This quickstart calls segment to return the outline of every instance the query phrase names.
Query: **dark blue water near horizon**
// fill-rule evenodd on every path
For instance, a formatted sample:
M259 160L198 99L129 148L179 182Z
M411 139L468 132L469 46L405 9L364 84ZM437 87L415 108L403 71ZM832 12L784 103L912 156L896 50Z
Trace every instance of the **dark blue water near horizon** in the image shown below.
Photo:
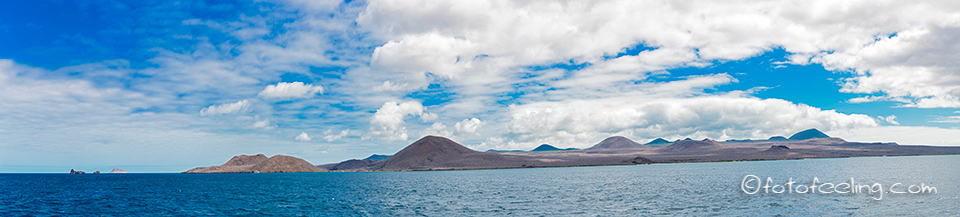
M0 174L0 216L236 216L494 216L509 215L532 216L615 216L657 215L708 216L749 215L869 215L960 216L960 155L947 156L877 157L743 162L694 163L617 166L447 171L246 174ZM741 189L743 178L748 175L773 179L775 184L784 184L791 178L800 183L809 183L816 176L820 181L837 184L854 179L857 184L881 184L886 192L893 183L903 183L898 191L905 191L910 184L937 187L937 193L901 194L886 193L881 200L873 200L880 195L866 191L855 194L744 193Z

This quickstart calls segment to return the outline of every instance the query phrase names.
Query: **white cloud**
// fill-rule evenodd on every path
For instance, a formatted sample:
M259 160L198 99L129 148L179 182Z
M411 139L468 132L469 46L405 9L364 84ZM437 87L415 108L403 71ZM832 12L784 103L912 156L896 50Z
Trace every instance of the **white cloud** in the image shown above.
M403 90L407 88L407 85L403 84L404 85L392 83L391 81L384 81L383 84L379 85L375 87L374 88L375 91L396 91Z
M867 94L847 102L896 101L907 107L960 107L958 48L958 5L934 2L819 1L719 2L649 1L372 1L368 2L285 1L268 13L240 15L236 20L218 21L195 19L176 22L190 28L208 28L226 33L228 40L211 35L177 36L177 40L196 42L187 49L156 47L157 56L146 61L147 69L132 69L129 65L145 65L117 60L66 67L53 73L0 59L0 123L28 123L18 128L0 126L3 140L26 142L0 144L4 151L24 143L37 150L59 150L54 140L30 141L22 136L54 131L76 136L101 135L82 138L75 153L92 153L102 140L116 139L118 144L141 144L139 135L153 134L159 142L183 133L185 138L166 143L201 144L236 144L237 138L217 135L224 127L251 128L331 123L326 117L337 117L341 129L370 127L370 132L354 134L381 144L408 139L407 127L443 135L466 134L490 136L479 147L529 148L542 143L583 147L615 132L639 140L649 137L763 138L772 135L786 135L807 127L839 130L874 127L877 123L868 116L840 113L781 100L752 98L741 92L705 94L703 90L738 81L728 74L692 76L677 82L657 83L644 81L650 77L674 78L666 71L679 67L705 67L717 62L747 58L772 49L783 49L792 54L786 64L821 64L850 78L841 80L844 92ZM283 82L263 87L285 73L313 76L312 69L325 66L344 67L343 72L329 72L334 78L308 84ZM439 91L452 97L427 111L420 103L397 101L409 93L433 88L430 84L442 84ZM269 105L250 96L271 99L311 98L324 92L324 87L338 90L304 109L309 102ZM203 117L246 112L272 117L268 119L225 119L213 124L189 114L198 110ZM261 138L262 144L290 142L288 131L252 131L279 134ZM532 70L527 66L547 66L567 63L583 69ZM638 43L653 48L636 54L615 57ZM324 133L324 139L344 140L350 131ZM459 121L449 117L475 117L480 124L472 131L473 121ZM209 146L211 154L231 146ZM932 122L954 123L952 115ZM27 148L2 153L20 156ZM250 99L222 105L224 99ZM332 147L330 152L345 153L347 148ZM65 129L62 125L98 127ZM333 103L354 109L334 109ZM407 119L418 116L421 121L408 123ZM506 108L501 100L517 104ZM368 110L380 106L371 118ZM215 153L197 159L215 159ZM143 123L146 128L125 128ZM79 73L76 77L56 77Z
M933 120L929 122L944 123L960 123L960 116L946 116L942 117L939 117L934 120Z
M300 132L302 133L295 137L296 142L297 141L311 141L312 139L307 133L303 132Z
M263 90L258 94L259 97L267 99L283 99L306 98L310 98L318 94L323 93L323 87L318 85L319 86L314 86L309 84L305 84L301 82L295 82L289 83L285 82L281 82L274 85L269 85Z
M578 147L586 147L605 137L616 134L631 135L637 139L650 139L661 137L674 139L685 137L709 138L722 140L736 138L765 138L778 135L789 135L804 129L813 128L824 130L843 129L876 126L876 122L868 116L843 114L830 110L825 110L777 99L763 99L733 96L708 96L689 98L637 98L631 97L590 100L582 100L560 103L545 102L512 107L513 118L508 129L515 136L516 141L531 147L544 143Z
M956 12L960 6L939 1L897 2L807 0L762 2L748 1L726 2L643 1L564 2L548 1L519 2L505 1L385 1L372 1L356 20L358 24L387 42L375 50L370 64L383 69L412 73L411 79L430 73L449 79L465 92L497 88L510 83L516 67L562 63L572 60L576 63L592 63L586 69L573 71L572 85L601 87L605 85L645 78L645 73L683 66L706 66L713 60L739 60L779 47L791 53L790 64L819 63L832 70L851 71L853 77L844 81L843 92L880 94L884 97L850 99L854 103L880 100L909 101L903 106L924 108L943 107L960 107L960 64L953 60L960 59L960 26ZM641 43L655 49L616 58L606 58Z
M856 93L883 93L890 101L905 102L904 107L935 108L960 108L960 65L955 60L960 57L955 51L960 48L960 40L955 36L960 35L960 21L944 22L943 20L956 20L955 12L959 7L947 7L937 4L919 3L908 10L923 10L923 16L903 16L891 18L899 22L917 22L923 24L901 27L891 32L897 34L892 37L880 37L874 42L830 53L821 53L812 60L834 70L850 70L855 77L846 79L842 91Z
M251 126L251 127L255 128L268 129L272 129L274 126L270 124L270 120L268 119L265 119L254 122Z
M878 116L877 118L891 124L897 125L901 125L900 124L897 120L897 118L895 115L892 115L888 116Z
M454 127L457 133L464 134L474 134L479 135L478 131L481 126L484 125L482 121L476 118L472 118L468 119L465 119L457 123L456 123Z
M487 147L500 148L504 142L505 139L501 137L493 136L495 137L489 137L482 143L479 146L475 147L470 147L475 149L483 147Z
M429 127L425 129L421 132L421 137L430 135L437 136L445 137L453 139L455 139L453 133L451 132L447 129L448 127L444 124L439 122L435 122Z
M439 117L437 114L433 113L424 112L420 117L421 120L425 122L434 121L438 119Z
M512 117L507 128L508 142L500 147L512 148L531 148L543 143L573 147L586 147L606 137L613 135L622 135L641 140L663 137L669 139L689 137L718 139L767 138L771 136L786 136L804 129L815 128L823 130L846 129L877 126L877 122L869 116L856 114L845 114L778 99L761 99L736 93L705 95L700 91L703 87L731 82L727 75L721 75L689 77L685 80L655 84L649 88L612 93L588 99L576 99L557 101L530 102L508 107ZM566 96L573 93L560 93Z
M325 134L324 139L325 140L328 142L336 141L341 139L345 137L349 134L350 130L348 129L344 130L343 130L338 134L334 134L333 135L332 130L328 130L323 134Z
M221 134L216 131L221 128L195 116L192 109L182 112L155 111L158 107L181 103L175 100L169 101L162 96L156 96L139 93L134 90L97 87L96 83L81 79L55 77L57 72L21 65L9 60L0 60L0 114L0 141L0 149L5 150L0 153L0 170L9 170L11 165L35 165L22 172L36 172L39 167L61 167L65 165L93 166L98 165L145 165L138 170L144 172L170 172L181 171L184 165L204 165L216 163L206 159L216 159L223 155L223 150L242 150L271 151L258 147L253 147L245 144L271 144L275 139L256 132L237 134ZM42 169L38 172L49 172Z
M923 145L946 146L960 146L960 129L949 129L933 127L915 126L879 126L877 127L869 127L853 129L843 129L828 131L824 132L829 135L842 138L849 141L870 142L896 142L901 145Z
M383 104L370 119L370 129L366 138L378 137L390 141L404 141L408 139L404 118L410 115L419 116L423 114L424 107L418 102L410 101L399 103L391 101Z
M244 112L248 110L251 104L248 100L241 100L234 103L223 104L219 105L212 105L203 109L201 109L200 114L202 116L213 116L217 115L230 114L240 112Z

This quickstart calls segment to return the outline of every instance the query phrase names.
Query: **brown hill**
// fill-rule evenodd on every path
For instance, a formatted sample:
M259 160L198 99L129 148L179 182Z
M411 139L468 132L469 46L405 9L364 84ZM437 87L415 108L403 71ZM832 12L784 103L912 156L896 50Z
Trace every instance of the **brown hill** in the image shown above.
M262 154L252 156L246 155L235 156L221 166L199 167L183 172L184 173L251 173L255 172L274 173L297 172L322 172L323 170L302 159L290 156L280 155L275 155L269 158Z
M378 165L379 169L396 170L402 170L435 165L442 162L451 160L463 154L476 153L481 153L465 147L447 138L434 136L426 136L413 143L385 160Z
M321 172L321 170L305 160L298 158L290 156L280 155L274 155L266 160L253 166L252 170L267 173L275 173L298 172Z
M605 139L599 143L585 150L609 149L619 149L638 148L642 148L646 147L646 146L624 137L620 136L614 136Z
M668 146L663 148L662 150L667 151L672 151L676 152L685 151L690 151L703 150L712 148L717 147L721 145L720 143L709 139L705 139L700 141L690 140L683 140L675 142Z
M521 167L525 165L531 165L536 162L525 157L482 152L475 151L465 147L449 139L435 136L426 136L408 146L385 160L377 162L361 168L354 168L354 170L407 170L430 169L466 169L489 168Z
M258 164L269 158L262 154L258 154L256 155L238 155L233 157L227 162L222 165L223 166L234 166L253 165Z

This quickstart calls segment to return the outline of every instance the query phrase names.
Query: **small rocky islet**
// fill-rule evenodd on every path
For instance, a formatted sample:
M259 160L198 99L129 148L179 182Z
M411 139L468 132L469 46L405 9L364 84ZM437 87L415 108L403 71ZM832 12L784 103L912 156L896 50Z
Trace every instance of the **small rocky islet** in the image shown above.
M128 172L122 169L114 167L109 173L128 173ZM72 169L71 169L69 173L70 174L87 174L85 173L87 172L78 170ZM91 174L100 174L102 173L98 170L96 170L96 171Z

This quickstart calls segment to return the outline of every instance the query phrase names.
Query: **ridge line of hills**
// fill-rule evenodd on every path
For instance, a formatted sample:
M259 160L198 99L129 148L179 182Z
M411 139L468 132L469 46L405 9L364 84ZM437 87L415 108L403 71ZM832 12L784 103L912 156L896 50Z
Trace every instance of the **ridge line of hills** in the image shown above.
M766 140L727 140L722 142L709 139L699 140L686 139L670 142L659 137L644 145L621 136L611 136L586 149L562 149L546 144L529 151L492 151L482 152L473 150L447 138L435 136L425 136L392 155L373 155L364 159L353 159L331 164L313 165L306 161L292 156L276 155L268 158L262 154L254 155L238 155L220 166L198 167L183 173L219 173L365 171L443 170L577 166L646 164L655 163L794 159L871 156L926 155L960 154L960 147L903 146L892 143L869 143L849 142L839 138L829 136L814 128L796 133L788 138L776 136Z

